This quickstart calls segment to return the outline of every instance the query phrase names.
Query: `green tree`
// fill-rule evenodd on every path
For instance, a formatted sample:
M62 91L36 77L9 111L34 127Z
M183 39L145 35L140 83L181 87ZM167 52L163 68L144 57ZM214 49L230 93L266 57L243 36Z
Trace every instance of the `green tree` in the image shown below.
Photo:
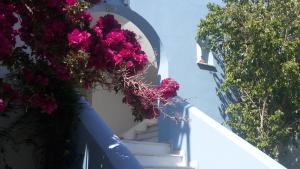
M285 142L296 136L300 128L300 17L300 0L224 0L224 4L221 6L214 4L208 4L209 14L200 22L198 30L198 40L208 40L211 50L222 57L224 62L225 79L221 87L221 91L229 91L236 88L239 96L236 102L230 104L227 109L228 117L227 122L236 133L268 154L277 159L280 152Z

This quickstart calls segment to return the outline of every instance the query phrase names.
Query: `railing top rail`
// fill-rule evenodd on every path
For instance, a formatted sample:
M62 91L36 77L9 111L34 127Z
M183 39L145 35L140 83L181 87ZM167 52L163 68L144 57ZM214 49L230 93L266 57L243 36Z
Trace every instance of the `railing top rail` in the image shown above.
M80 120L81 124L90 135L97 144L103 151L115 169L142 169L142 167L131 152L130 152L120 140L106 124L101 118L98 114L85 99L86 98L81 97L80 102L82 105L82 110L80 114ZM89 148L92 149L92 147Z

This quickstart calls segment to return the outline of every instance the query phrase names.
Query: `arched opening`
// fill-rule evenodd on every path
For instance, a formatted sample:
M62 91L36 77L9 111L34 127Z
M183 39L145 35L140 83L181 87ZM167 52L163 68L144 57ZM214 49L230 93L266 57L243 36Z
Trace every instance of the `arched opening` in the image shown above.
M115 94L114 92L110 92L101 88L102 87L98 87L90 93L90 100L93 107L94 107L101 117L116 134L120 136L125 132L136 125L133 118L130 106L122 103L122 98L123 98L122 94ZM147 70L145 74L145 79L146 83L150 83L155 84L157 83L157 71L158 73L156 58L156 53L148 39L144 33L132 22L124 17L114 13L106 12L102 11L93 12L94 19L96 20L99 16L103 16L107 14L111 14L115 16L115 19L121 24L123 29L127 29L135 32L143 50L146 52L149 61L147 66Z

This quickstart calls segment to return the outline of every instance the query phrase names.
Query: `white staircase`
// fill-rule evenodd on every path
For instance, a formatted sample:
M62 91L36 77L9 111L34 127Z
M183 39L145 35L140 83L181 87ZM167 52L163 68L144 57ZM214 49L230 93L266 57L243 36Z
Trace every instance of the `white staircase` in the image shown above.
M145 169L194 169L187 166L183 159L183 155L175 154L171 153L170 145L165 143L158 143L158 129L156 121L144 121L136 127L130 130L130 134L124 134L124 138L123 142L130 151L134 154L136 158L141 164Z
M153 124L148 126L147 127L145 131L136 131L135 138L136 141L145 141L154 142L158 142L158 128L157 124Z

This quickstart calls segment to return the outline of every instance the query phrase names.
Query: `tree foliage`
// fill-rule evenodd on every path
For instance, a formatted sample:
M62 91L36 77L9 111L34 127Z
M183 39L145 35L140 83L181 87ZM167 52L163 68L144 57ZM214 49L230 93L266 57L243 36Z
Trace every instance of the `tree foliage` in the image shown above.
M208 7L210 11L208 15L200 22L198 32L198 40L208 40L212 51L219 55L223 58L225 67L225 79L221 88L224 92L234 88L238 90L238 99L227 107L228 118L227 122L235 132L271 156L277 158L284 142L296 136L300 128L300 28L300 0L224 0L224 5L209 4Z

